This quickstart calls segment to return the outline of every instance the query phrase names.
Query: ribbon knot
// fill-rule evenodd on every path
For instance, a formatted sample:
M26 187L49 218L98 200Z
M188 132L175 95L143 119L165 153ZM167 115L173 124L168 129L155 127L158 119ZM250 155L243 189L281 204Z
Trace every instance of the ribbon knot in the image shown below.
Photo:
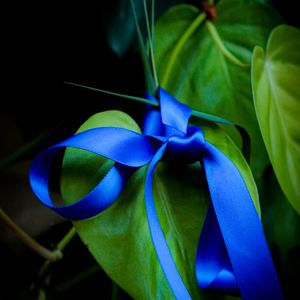
M149 109L144 122L143 135L122 128L106 127L91 129L76 135L44 151L33 161L30 171L30 182L34 193L45 205L64 217L75 220L93 217L113 204L129 178L138 168L149 164L145 184L145 205L150 234L158 260L175 298L189 300L191 296L180 274L170 251L159 221L155 206L152 189L153 177L157 165L162 159L186 163L200 162L204 170L211 199L211 204L200 236L195 263L195 279L200 287L210 289L239 294L246 300L279 300L283 298L277 277L264 235L262 226L247 187L239 171L232 161L205 139L201 129L187 124L191 115L191 108L179 102L162 89L158 90L160 109ZM116 161L114 165L103 179L92 191L79 201L71 205L56 207L52 202L49 190L49 179L52 163L63 147L72 147L86 150ZM153 101L158 102L155 98L148 96Z
M197 127L193 126L188 126L186 135L174 135L169 137L168 140L165 152L163 159L167 161L172 161L178 163L190 164L199 161L205 148L205 140L204 135L201 129Z

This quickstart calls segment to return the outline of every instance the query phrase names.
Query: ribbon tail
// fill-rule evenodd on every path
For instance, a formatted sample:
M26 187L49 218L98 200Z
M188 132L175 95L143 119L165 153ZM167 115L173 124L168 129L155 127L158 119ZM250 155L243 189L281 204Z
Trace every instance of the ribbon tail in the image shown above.
M239 295L239 289L231 264L220 228L212 205L210 205L208 211L202 230L198 245L196 260L196 276L198 284L202 288L206 288L223 292L234 295Z
M171 289L176 299L185 300L190 300L192 299L180 275L173 258L168 246L157 215L154 202L152 188L154 171L158 163L162 157L165 151L167 144L163 144L161 148L157 152L154 156L149 166L146 178L145 197L146 215L147 213L148 224L153 245L161 267L165 275Z
M283 299L283 297L280 286L269 250L264 235L263 228L248 190L243 178L236 167L223 153L213 146L206 142L206 151L202 161L205 171L212 202L212 207L215 213L216 219L225 244L232 267L243 299L246 300L267 300L265 299L279 300ZM218 255L224 266L228 266L228 262L226 258L225 254L222 250ZM204 257L200 255L200 259L211 261L208 252ZM218 233L218 229L215 229L216 239L221 243ZM213 214L209 212L208 218L212 218ZM210 264L205 262L203 268ZM214 225L214 220L209 221Z

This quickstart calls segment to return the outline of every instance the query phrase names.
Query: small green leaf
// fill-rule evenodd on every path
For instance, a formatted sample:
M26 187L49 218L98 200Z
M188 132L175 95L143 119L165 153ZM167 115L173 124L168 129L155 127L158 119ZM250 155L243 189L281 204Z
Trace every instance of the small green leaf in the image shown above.
M156 24L155 41L155 52L159 81L162 86L179 100L191 106L193 109L222 117L246 129L251 139L251 167L256 177L260 176L268 162L268 158L257 122L252 100L250 67L246 68L244 64L250 64L252 52L255 45L264 46L271 30L277 25L283 22L272 8L256 1L223 0L218 2L217 7L218 16L215 21L207 26L200 22L196 28L192 26L201 17L201 12L195 6L183 5L173 7L160 18ZM190 36L185 39L187 32ZM181 48L178 52L178 44ZM175 51L176 59L173 59Z
M144 183L147 166L137 171L130 179L116 202L104 212L92 218L74 222L77 232L97 261L110 277L135 299L174 299L157 259L151 240L147 222L144 201ZM156 208L168 243L181 275L193 299L225 299L222 297L201 289L197 285L194 273L194 267L197 244L209 202L209 197L202 171L199 164L179 166L162 162L157 167L153 185ZM92 189L101 179L110 166L111 162L97 156L78 149L67 149L65 155L61 183L61 189L66 203L70 204L77 201ZM256 207L259 213L259 206L257 190L250 169L239 150L223 130L214 125L202 125L206 139L221 150L236 164L244 178ZM140 132L137 125L130 117L123 113L115 111L96 114L80 127L79 132L95 127L108 126L121 127Z
M281 25L273 30L268 41L266 52L260 47L256 47L253 56L252 76L254 101L257 116L263 137L271 162L280 185L287 198L300 215L300 109L300 86L299 82L300 76L300 30L285 25Z

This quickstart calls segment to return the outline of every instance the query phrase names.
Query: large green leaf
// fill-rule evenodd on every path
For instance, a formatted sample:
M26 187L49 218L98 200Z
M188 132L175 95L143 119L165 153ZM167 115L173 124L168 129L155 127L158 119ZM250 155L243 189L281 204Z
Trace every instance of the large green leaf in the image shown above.
M98 262L111 278L136 299L174 299L156 257L149 233L144 204L144 185L146 166L135 173L131 178L115 203L105 211L93 218L73 222L81 238ZM208 206L209 198L204 178L199 165L179 166L170 165L164 162L159 164L154 180L154 194L157 211L170 249L185 283L194 299L223 299L222 295L218 296L198 288L194 274L194 267L197 243ZM91 190L98 182L111 163L97 156L78 149L67 149L65 156L61 183L64 200L69 204L78 200ZM258 211L259 207L257 190L251 172L240 151L221 128L202 125L207 140L223 151L238 167L245 180ZM105 126L111 126L127 128L136 131L140 131L138 127L130 117L121 112L112 111L96 114L80 127L79 132L91 128Z
M296 210L300 215L300 104L300 87L299 83L300 75L300 30L285 25L281 25L274 29L270 36L265 53L261 47L256 47L253 56L252 78L253 82L253 93L256 112L262 134L271 162L280 185L286 196Z
M181 5L171 9L159 19L156 26L155 53L159 80L163 87L181 101L197 110L221 116L230 120L246 129L251 138L251 166L255 175L259 176L268 162L267 156L257 122L252 101L250 73L250 67L242 67L235 64L226 57L217 45L206 25L198 25L192 30L193 24L201 12L195 6ZM257 45L264 46L272 28L282 22L280 18L272 8L256 1L226 0L220 0L217 6L218 16L216 20L210 24L210 28L214 26L218 33L223 46L237 57L242 63L250 64L253 47ZM192 32L183 44L184 37L188 32ZM177 52L173 61L174 51ZM177 46L181 43L181 47Z

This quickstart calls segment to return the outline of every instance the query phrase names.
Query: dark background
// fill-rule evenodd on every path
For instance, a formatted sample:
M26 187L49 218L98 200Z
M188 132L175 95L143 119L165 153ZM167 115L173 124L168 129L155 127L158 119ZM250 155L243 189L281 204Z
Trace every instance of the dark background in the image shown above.
M70 135L92 114L108 109L121 109L138 120L144 107L129 102L67 85L63 82L70 81L137 96L143 96L144 86L143 72L140 58L137 51L132 50L123 57L118 57L110 48L107 42L104 25L111 15L112 8L117 1L68 0L52 1L11 1L3 5L1 11L4 16L1 39L2 58L1 69L1 88L0 131L1 137L0 158L6 157L18 148L45 131L53 130L51 135L29 153L22 157L22 162L10 165L1 170L0 204L23 228L51 249L61 237L61 232L65 232L70 228L70 224L63 221L37 204L28 186L28 167L31 158L42 149ZM23 248L22 244L14 239L4 227L0 225L0 274L1 278L0 299L30 299L36 294L27 294L26 290L34 278L43 260L38 258L29 250ZM95 263L79 240L76 237L69 247L77 248L76 252L66 250L66 259L57 265L57 280L96 265ZM100 269L90 279L74 286L70 292L64 294L64 299L70 299L82 291L88 291L88 295L98 294L97 299L109 299L111 283ZM299 27L300 23L294 1L278 1L273 1L275 7L288 24ZM53 299L59 299L59 294L53 293ZM127 299L123 294L119 298Z

